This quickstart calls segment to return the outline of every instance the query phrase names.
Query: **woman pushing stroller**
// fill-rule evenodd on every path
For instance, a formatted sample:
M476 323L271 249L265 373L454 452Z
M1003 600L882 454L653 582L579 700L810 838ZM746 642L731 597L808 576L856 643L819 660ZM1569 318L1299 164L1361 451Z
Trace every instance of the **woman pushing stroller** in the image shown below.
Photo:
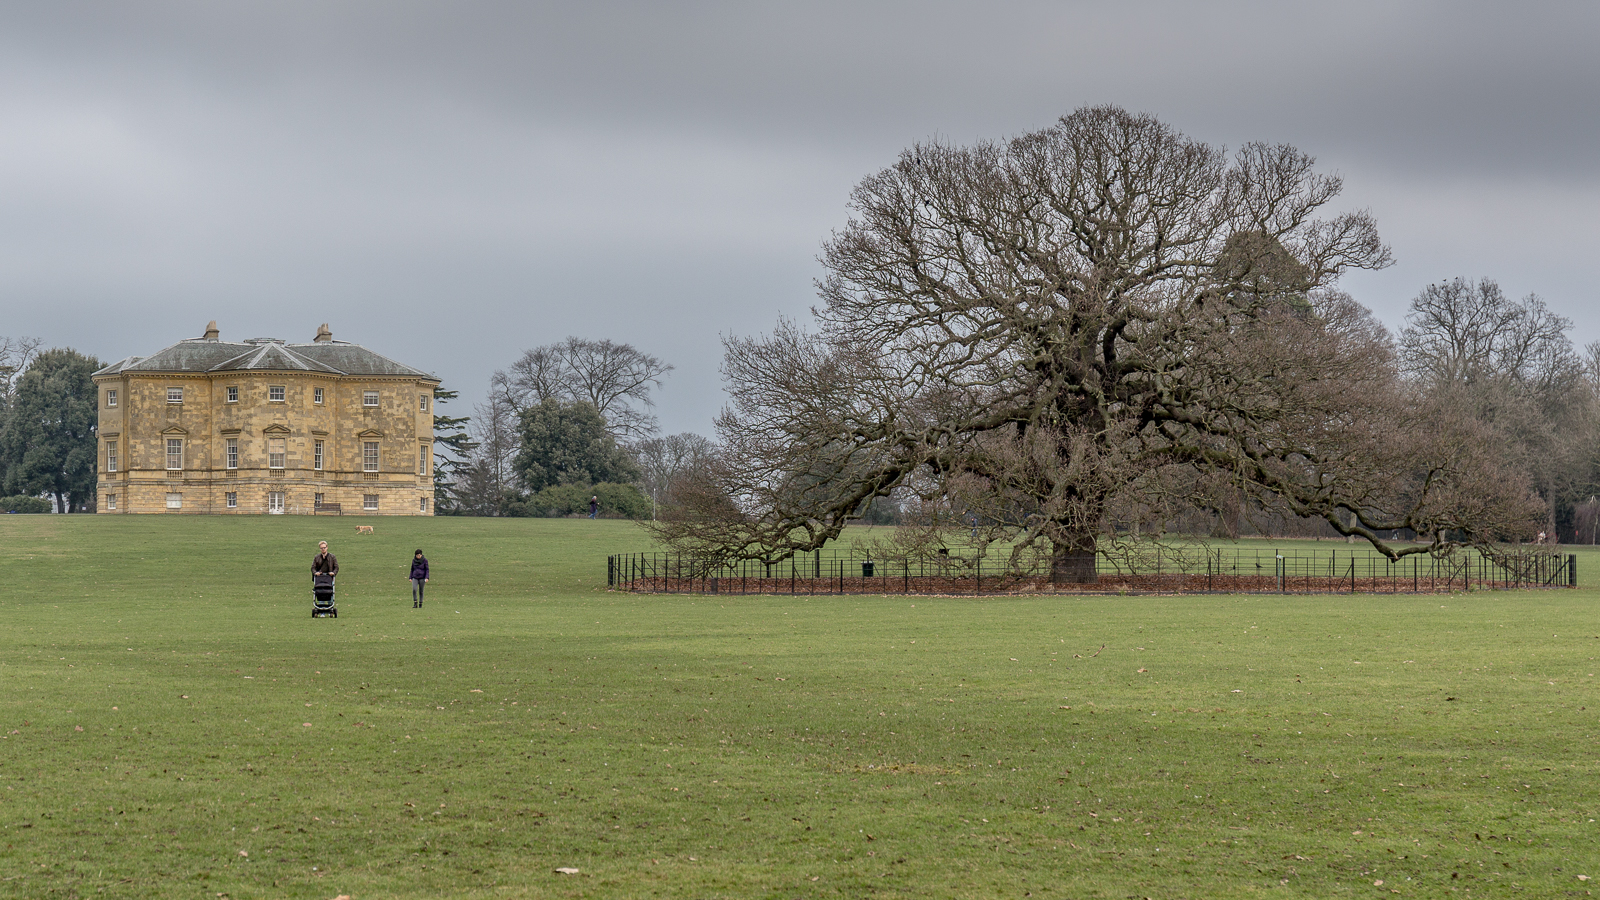
M314 603L312 617L337 617L334 595L335 576L338 572L338 562L335 556L329 552L327 542L323 541L319 543L319 552L314 556L312 566Z

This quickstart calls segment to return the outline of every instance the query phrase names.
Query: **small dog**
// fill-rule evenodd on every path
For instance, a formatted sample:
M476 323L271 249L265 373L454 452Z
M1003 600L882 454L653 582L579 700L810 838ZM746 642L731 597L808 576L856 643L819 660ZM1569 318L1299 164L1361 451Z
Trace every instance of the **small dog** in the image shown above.
M357 535L365 533L369 534L374 533L373 526L367 525L359 525L355 526Z

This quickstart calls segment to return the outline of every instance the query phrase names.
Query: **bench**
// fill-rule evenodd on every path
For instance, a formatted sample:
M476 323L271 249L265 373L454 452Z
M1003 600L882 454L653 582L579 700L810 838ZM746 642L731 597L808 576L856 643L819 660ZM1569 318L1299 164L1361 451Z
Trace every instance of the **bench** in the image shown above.
M342 516L342 508L340 503L334 502L325 502L314 505L314 514L323 513L330 513L337 514Z

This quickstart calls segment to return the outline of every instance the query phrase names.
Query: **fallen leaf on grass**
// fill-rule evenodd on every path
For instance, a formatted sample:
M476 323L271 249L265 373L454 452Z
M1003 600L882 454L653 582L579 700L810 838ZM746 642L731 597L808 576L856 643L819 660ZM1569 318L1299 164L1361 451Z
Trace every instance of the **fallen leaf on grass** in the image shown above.
M580 869L573 867L556 867L553 872L565 875L575 875L580 874Z

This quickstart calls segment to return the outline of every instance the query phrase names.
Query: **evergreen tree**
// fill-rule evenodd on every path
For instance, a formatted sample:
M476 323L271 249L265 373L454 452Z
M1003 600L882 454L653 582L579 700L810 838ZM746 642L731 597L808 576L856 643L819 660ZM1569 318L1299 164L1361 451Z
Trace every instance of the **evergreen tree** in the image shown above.
M630 457L618 444L595 406L586 402L563 403L557 400L547 399L521 413L519 432L521 446L515 460L514 467L525 489L533 494L553 485L610 482L626 483L636 480L639 472Z
M459 392L438 387L434 391L434 465L435 509L438 514L453 514L458 512L459 502L457 483L470 462L472 452L477 446L467 432L468 416L455 417L438 414L439 405L457 398Z

